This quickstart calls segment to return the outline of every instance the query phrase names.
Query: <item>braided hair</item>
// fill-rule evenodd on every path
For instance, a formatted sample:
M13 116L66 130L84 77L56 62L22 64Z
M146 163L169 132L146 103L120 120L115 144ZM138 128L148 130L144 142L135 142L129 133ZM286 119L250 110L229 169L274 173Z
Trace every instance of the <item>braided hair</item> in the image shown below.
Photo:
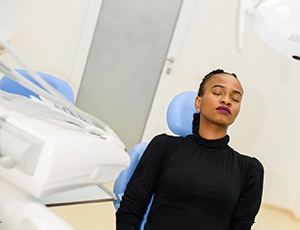
M220 73L232 75L237 79L237 75L233 73L230 73L226 72L222 69L217 69L215 70L214 70L209 73L203 78L201 83L200 84L198 92L198 96L203 96L204 92L204 87L206 82L212 77L218 74L222 74Z

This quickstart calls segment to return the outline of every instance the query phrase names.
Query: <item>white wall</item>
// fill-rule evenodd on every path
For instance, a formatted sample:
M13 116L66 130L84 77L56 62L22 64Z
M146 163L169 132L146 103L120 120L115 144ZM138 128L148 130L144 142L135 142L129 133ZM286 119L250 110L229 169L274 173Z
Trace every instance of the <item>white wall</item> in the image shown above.
M241 53L237 53L235 49L234 29L235 19L235 1L226 1L220 0L210 1L203 1L202 7L197 14L197 30L195 34L188 34L189 44L184 45L185 60L174 77L175 81L170 89L168 100L177 93L186 90L196 90L203 76L212 69L220 68L237 73L244 87L245 93L242 109L238 120L230 129L231 140L230 144L240 152L258 157L263 163L265 167L265 181L264 202L295 211L294 214L300 216L300 187L297 176L300 172L298 165L300 158L297 142L299 137L298 132L300 128L299 108L300 63L294 63L280 56L260 41L247 20L244 47ZM68 58L69 51L77 11L80 5L80 0L54 1L21 0L10 42L15 46L34 69L50 73L60 77L70 82L80 82L80 79L72 79L62 74ZM144 135L149 138L160 132L169 132L165 125L165 118L160 116L158 129ZM284 215L278 214L276 221L284 220ZM112 212L108 221L113 222L114 215ZM295 229L288 225L285 221L285 229ZM273 221L268 218L259 217L265 221ZM292 218L291 225L298 221ZM9 57L5 57L9 62L13 63ZM273 223L267 222L266 227ZM73 212L68 208L67 213ZM263 229L276 229L274 228L259 228ZM158 125L153 123L147 125Z
M8 39L26 61L33 69L55 75L67 81L67 77L61 74L67 61L67 55L69 52L71 37L75 29L74 27L80 0L68 0L60 1L56 0L48 1L26 0L19 0L19 4L16 11L16 15L12 29L11 35ZM16 68L20 67L7 53L1 56L12 66Z

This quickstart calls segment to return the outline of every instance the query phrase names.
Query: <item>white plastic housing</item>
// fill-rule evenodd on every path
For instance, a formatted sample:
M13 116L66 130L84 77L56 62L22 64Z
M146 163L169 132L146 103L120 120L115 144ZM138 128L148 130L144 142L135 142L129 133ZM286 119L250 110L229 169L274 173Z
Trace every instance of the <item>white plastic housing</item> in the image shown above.
M0 229L7 230L69 230L75 230L63 220L57 216L49 209L44 205L35 201L33 198L17 187L4 180L0 177L0 185L1 189L0 204Z
M70 123L46 119L40 119L33 116L29 116L1 106L0 109L0 118L2 118L2 122L0 122L0 177L4 178L33 196L37 197L88 185L103 183L115 180L121 171L129 166L129 157L126 151L119 145L115 143L113 136L105 138L90 133L82 128Z
M300 61L300 0L265 0L260 3L257 8L253 17L253 26L258 35L266 44L279 53L284 56L294 61Z

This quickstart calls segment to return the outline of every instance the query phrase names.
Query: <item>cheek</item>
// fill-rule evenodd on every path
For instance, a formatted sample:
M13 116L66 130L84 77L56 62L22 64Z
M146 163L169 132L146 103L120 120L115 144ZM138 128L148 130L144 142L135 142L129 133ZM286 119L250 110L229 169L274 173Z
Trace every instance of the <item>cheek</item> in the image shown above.
M219 107L219 103L217 99L216 101L216 98L210 97L206 97L206 100L203 100L203 106L204 106L208 109L215 109L218 105Z
M201 110L205 109L205 108L207 104L205 100L202 100L200 104L200 106Z
M239 114L240 110L240 105L238 105L234 107L234 112L236 116Z
M207 106L209 105L213 103L211 102L213 102L211 97L210 97L205 94L202 99L201 102L201 106L204 106L202 107Z
M202 106L201 109L201 111L205 113L205 112L210 113L211 113L215 110L216 106L217 105L213 105L215 104L208 102L210 101L205 101L207 102L203 102L201 106Z

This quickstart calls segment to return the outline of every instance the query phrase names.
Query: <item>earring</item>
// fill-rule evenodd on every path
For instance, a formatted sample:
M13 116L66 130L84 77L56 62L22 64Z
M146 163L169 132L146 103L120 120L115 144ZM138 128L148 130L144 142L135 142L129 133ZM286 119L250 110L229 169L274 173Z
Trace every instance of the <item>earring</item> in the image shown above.
M197 108L197 112L200 113L201 111L201 109L199 108Z

